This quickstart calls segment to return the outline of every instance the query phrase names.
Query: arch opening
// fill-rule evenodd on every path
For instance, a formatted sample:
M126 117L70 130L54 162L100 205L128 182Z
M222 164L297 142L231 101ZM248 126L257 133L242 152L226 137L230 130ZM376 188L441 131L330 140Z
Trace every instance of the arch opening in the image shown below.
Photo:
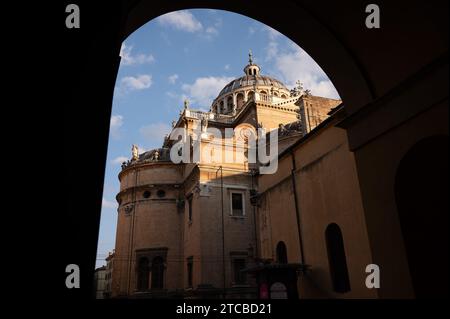
M138 266L137 291L144 291L148 289L149 285L149 272L150 270L149 265L149 261L147 257L142 257L139 259Z
M154 289L163 289L164 287L164 261L162 257L158 256L152 260L151 273L151 288Z
M234 97L236 102L236 107L240 108L244 105L244 100L255 100L256 96L260 99L262 97L268 98L268 91L266 90L258 91L256 85L254 87L254 91L248 91L249 87L241 89L245 94L240 93L233 96L228 93L224 98L217 99L215 106L218 113L225 114L230 112L234 107ZM148 289L149 284L151 285L151 289L162 289L164 286L164 260L156 258L151 262L151 271L147 271L146 278L143 271L139 281L140 289ZM280 263L287 263L287 254L286 247L284 247L284 251L280 245L280 252L277 251L277 258ZM253 68L253 75L256 75L257 70ZM281 92L290 92L287 90L283 90L279 88ZM284 93L281 97L286 98L288 97ZM163 197L165 196L160 196L156 193L157 197ZM167 268L170 269L170 263ZM150 272L151 278L148 278ZM145 286L144 282L148 282ZM246 157L248 154L244 154Z
M286 264L288 263L287 250L286 244L282 241L279 241L276 248L276 258L278 263L282 264Z
M340 227L336 223L332 223L327 226L325 233L326 242L328 257L330 274L334 291L340 293L344 293L350 291L350 283L345 252L345 251L342 233Z

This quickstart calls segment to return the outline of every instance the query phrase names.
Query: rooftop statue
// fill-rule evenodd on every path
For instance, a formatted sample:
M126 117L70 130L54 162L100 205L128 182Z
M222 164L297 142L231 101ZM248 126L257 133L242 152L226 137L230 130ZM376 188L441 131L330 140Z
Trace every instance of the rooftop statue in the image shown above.
M138 148L134 143L132 146L132 160L138 160L139 157Z

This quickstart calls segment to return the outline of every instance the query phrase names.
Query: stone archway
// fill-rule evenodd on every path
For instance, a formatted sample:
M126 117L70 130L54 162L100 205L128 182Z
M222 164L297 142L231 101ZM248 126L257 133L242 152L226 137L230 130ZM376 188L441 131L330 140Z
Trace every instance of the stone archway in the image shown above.
M63 269L69 263L76 263L87 272L86 278L92 277L96 255L103 181L114 85L120 60L119 53L122 41L135 30L152 19L167 12L191 8L208 8L221 9L242 14L258 20L276 29L304 48L316 61L330 78L344 101L346 110L350 113L365 106L377 109L379 105L370 104L373 97L381 98L411 80L423 81L415 75L424 68L426 72L439 70L448 58L448 2L430 3L414 1L409 4L408 15L403 15L404 7L392 1L384 3L385 10L392 13L383 20L383 32L369 31L359 26L364 22L361 18L366 1L355 1L355 5L343 6L338 2L323 1L283 0L269 10L263 6L256 6L251 2L181 0L176 2L166 1L123 0L106 4L99 2L83 2L82 27L77 30L65 30L63 37L58 37L58 46L63 46L64 58L59 60L59 70L66 70L69 64L71 72L65 72L58 84L61 95L69 97L63 101L64 108L59 107L62 101L58 99L56 109L65 111L60 121L64 123L64 151L65 155L64 164L69 195L65 197L66 208L60 219L65 231L55 233L54 237L66 242L66 247L58 261L57 269ZM448 84L437 76L426 82L432 91L420 89L422 97L427 91L427 100L435 95L436 88ZM87 279L83 289L63 290L66 295L91 297L90 283ZM418 89L409 87L403 94L411 101ZM74 154L90 153L90 161L80 161ZM79 117L84 119L83 130L79 130ZM84 176L90 176L92 183L86 183ZM416 38L421 38L421 45L417 46Z

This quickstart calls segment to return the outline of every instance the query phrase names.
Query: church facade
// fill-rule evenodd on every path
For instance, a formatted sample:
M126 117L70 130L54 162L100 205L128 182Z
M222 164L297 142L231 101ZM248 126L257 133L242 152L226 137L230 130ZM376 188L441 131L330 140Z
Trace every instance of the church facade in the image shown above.
M161 148L139 154L135 147L131 159L123 164L119 175L120 191L116 198L119 204L114 263L111 290L112 297L153 298L206 298L259 298L265 272L254 273L259 266L277 262L274 253L277 243L284 240L288 246L289 261L300 263L296 222L294 216L292 190L283 186L278 190L278 178L290 177L285 154L315 131L323 129L323 122L328 120L330 111L338 109L341 101L312 95L300 85L292 90L276 79L261 74L259 66L253 62L250 54L248 64L244 69L245 74L226 85L213 102L209 111L205 112L192 109L186 101L177 121L173 121L173 131L165 139ZM263 129L268 133L276 130L278 168L274 174L261 175L261 164L250 160L249 153L253 150L248 138L259 129ZM189 158L176 164L173 160L174 152ZM188 146L178 147L176 143L189 138ZM284 226L287 231L277 230L277 217ZM171 138L177 129L186 133L182 136ZM213 138L209 134L214 129L220 137Z

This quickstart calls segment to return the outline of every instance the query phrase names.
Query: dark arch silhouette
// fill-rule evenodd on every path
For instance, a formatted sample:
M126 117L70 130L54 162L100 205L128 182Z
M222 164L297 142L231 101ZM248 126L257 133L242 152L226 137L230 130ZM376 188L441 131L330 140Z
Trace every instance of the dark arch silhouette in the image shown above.
M148 289L149 283L149 270L150 272L149 265L149 261L147 257L141 257L138 262L138 271L137 286L137 290L140 291L144 291Z
M381 98L388 92L400 87L424 68L434 70L448 64L448 1L426 2L413 0L408 3L408 14L404 14L404 6L394 1L383 2L384 12L392 12L382 18L382 32L363 28L363 14L366 1L358 0L351 6L342 6L340 2L322 1L284 0L271 7L255 5L251 2L218 0L214 1L194 0L166 1L122 0L105 5L100 2L83 2L82 27L78 30L65 30L64 36L55 41L64 53L64 59L60 59L59 69L66 70L70 60L70 72L62 73L59 90L64 98L64 115L60 117L64 123L64 133L66 137L64 167L69 195L66 199L66 213L60 217L64 232L58 230L55 236L66 243L67 249L63 252L57 268L61 269L74 261L92 277L95 265L107 145L114 85L120 60L119 53L122 41L135 30L155 17L171 11L193 8L221 9L242 14L260 21L278 30L306 50L323 69L333 83L345 103L345 108L348 113L371 106L372 97ZM88 279L84 289L63 289L64 295L91 297L92 285ZM91 154L90 161L81 161L70 154L84 152ZM433 79L430 83L432 88L438 88L444 81ZM79 129L77 118L85 118L83 131ZM391 46L396 48L390 51L376 49ZM93 182L86 184L84 178L88 174ZM417 38L421 38L422 45L417 47ZM89 214L78 214L88 209ZM407 92L406 96L415 96ZM92 108L92 104L99 106Z
M287 264L288 262L287 253L287 249L286 245L283 241L279 241L276 248L276 252L277 262L281 264Z
M164 261L162 257L158 256L154 258L153 258L152 262L151 271L151 288L154 289L163 289L164 285Z
M326 242L329 264L330 273L332 281L334 291L341 293L344 293L350 291L350 284L345 252L342 234L340 228L337 224L333 223L327 226L325 233Z
M448 216L449 212L448 197L448 151L449 141L448 136L433 136L420 141L413 146L402 159L398 167L395 180L395 194L397 207L413 288L417 298L443 297L449 295L448 287L449 283L448 276L449 267L448 254L449 250L448 237Z

